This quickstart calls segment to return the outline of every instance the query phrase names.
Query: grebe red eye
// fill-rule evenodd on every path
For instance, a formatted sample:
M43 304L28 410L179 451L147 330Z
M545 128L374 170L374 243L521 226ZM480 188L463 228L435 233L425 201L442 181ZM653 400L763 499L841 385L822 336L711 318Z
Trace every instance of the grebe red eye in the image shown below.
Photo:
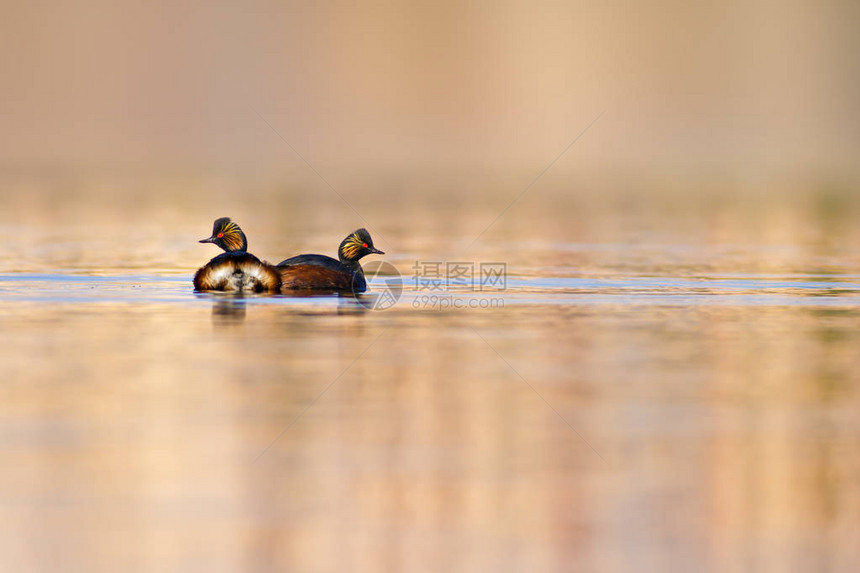
M224 234L222 233L218 233L217 236L219 238L223 238Z
M368 247L367 243L363 243L363 248L367 248Z

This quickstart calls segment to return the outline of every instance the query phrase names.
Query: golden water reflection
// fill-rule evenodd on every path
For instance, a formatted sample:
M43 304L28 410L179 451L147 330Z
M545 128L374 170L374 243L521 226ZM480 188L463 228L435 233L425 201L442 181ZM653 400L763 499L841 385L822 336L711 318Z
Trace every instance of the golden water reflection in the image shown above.
M196 242L215 216L231 215L243 225L254 253L271 261L302 252L332 253L345 232L363 224L335 197L318 193L172 193L171 188L142 192L134 209L83 195L20 193L0 215L0 367L0 571L548 571L785 570L856 571L860 563L856 534L860 518L860 257L857 201L849 196L836 209L817 209L815 196L721 198L720 194L683 199L631 193L591 198L548 186L516 205L476 242L472 241L509 199L503 194L446 196L348 195L378 231L385 258L403 274L404 290L396 307L380 312L349 296L234 297L193 294L189 277L216 252ZM445 294L467 301L494 295L505 304L490 308L424 306L409 276L418 261L506 261L508 289L491 295L456 288Z
M786 571L793 568L849 571L858 563L855 535L860 512L857 376L860 312L850 309L727 307L510 307L498 312L386 313L307 312L253 301L211 299L196 305L3 305L0 355L5 372L1 403L3 472L0 476L0 560L38 570L168 570L427 571L450 570L643 570L690 569Z

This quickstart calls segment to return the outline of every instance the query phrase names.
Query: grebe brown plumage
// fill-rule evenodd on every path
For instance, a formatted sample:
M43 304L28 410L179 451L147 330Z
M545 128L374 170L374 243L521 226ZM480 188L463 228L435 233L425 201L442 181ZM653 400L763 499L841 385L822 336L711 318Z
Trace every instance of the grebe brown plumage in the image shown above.
M280 272L282 283L281 289L285 292L298 289L333 290L350 290L354 292L365 292L366 282L359 260L368 254L384 254L384 252L375 248L369 233L362 227L348 235L341 243L338 249L339 260L323 255L309 254L299 255L280 262L277 266Z

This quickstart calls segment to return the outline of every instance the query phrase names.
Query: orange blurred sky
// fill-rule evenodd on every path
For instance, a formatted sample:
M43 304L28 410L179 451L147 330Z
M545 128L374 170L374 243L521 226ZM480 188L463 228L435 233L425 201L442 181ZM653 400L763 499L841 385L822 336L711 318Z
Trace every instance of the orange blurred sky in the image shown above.
M260 117L264 118L319 171L353 170L374 172L470 168L542 168L602 112L602 118L556 170L575 168L672 170L680 167L742 173L793 170L854 174L860 145L860 4L853 2L640 3L636 2L319 3L237 2L114 2L8 3L0 27L0 166L7 171L53 167L132 168L139 170L224 168L285 174L304 167Z

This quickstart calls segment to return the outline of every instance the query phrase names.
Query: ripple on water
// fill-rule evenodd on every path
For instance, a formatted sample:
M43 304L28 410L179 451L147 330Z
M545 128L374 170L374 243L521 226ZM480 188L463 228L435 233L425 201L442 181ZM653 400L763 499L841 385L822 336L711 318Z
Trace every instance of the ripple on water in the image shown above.
M508 276L505 288L487 288L441 287L433 290L406 284L396 308L420 308L420 303L458 300L463 301L501 300L507 305L610 304L648 305L671 304L689 305L704 304L769 305L836 305L851 306L860 304L860 277L853 275L801 276L722 275L720 276L686 278L664 277L596 278L588 277L550 277L532 278ZM65 273L39 274L0 274L0 301L87 303L101 302L158 303L192 304L226 295L194 293L188 276L180 275L167 276L147 274L95 276ZM299 292L291 295L248 295L243 297L253 304L321 305L342 303L344 296ZM387 286L383 277L370 280L370 294L383 292Z

